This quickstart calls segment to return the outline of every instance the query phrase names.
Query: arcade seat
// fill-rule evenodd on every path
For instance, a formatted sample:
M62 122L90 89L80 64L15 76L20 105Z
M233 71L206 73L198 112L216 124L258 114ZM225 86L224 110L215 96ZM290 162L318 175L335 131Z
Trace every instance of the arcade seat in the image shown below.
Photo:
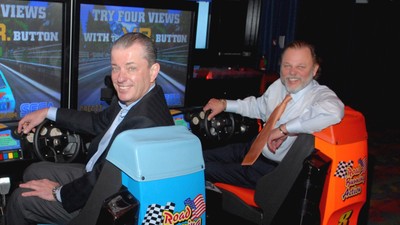
M364 116L346 105L344 119L338 124L329 127L312 135L308 134L300 134L289 152L275 170L261 178L254 190L223 183L214 183L222 191L222 210L256 224L263 225L294 224L311 225L315 224L330 225L339 224L356 225L362 208L366 202L367 186L367 135Z
M172 126L157 127L128 130L123 132L116 137L106 157L107 161L91 194L86 204L77 217L72 220L69 225L105 225L170 224L184 223L191 224L205 224L205 193L204 164L200 140L184 126L176 125Z

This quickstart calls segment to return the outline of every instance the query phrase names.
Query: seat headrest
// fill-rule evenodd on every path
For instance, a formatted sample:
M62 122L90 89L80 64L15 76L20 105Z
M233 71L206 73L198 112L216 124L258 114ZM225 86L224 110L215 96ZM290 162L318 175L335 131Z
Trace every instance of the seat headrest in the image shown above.
M364 116L359 112L355 110L348 106L345 106L345 113L343 118L341 122L337 124L328 127L319 132L314 133L314 136L332 144L339 145L347 144L362 141L367 139L367 134Z

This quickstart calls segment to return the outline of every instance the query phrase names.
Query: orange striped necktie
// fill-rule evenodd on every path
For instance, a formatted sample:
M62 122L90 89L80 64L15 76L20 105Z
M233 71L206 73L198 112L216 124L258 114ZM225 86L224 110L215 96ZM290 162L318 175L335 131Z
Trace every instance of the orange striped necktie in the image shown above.
M291 98L290 94L287 94L283 101L277 106L271 114L262 130L260 132L252 144L250 148L242 162L242 165L252 165L257 159L258 158L267 142L270 132L273 128L281 116L285 109L287 104L291 99Z

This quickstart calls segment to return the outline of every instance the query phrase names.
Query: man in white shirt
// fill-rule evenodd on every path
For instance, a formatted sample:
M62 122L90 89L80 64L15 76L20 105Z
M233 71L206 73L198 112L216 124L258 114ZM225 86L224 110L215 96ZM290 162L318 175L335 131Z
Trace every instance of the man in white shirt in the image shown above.
M281 59L280 78L270 85L264 94L259 97L250 96L244 99L233 100L217 99L213 98L203 107L204 111L211 110L208 120L223 111L237 113L246 117L259 119L266 121L277 105L281 103L285 96L289 93L292 99L288 103L285 110L271 132L261 154L253 165L247 166L240 165L252 143L241 143L228 145L217 149L204 150L205 170L206 180L213 182L223 182L245 187L254 188L258 179L273 170L285 156L299 133L313 133L340 122L344 115L344 105L334 92L326 86L320 84L315 80L318 76L319 64L314 47L309 43L302 41L295 41L284 48Z

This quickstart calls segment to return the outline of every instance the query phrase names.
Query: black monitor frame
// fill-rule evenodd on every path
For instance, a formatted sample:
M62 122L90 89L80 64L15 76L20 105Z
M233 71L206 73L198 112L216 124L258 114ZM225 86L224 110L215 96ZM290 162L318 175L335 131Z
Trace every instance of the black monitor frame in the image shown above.
M25 115L38 109L50 106L68 107L69 103L69 90L68 85L70 77L70 65L69 56L70 52L71 0L5 0L0 3L5 11L0 16L0 23L2 26L2 32L0 46L1 47L2 79L8 81L7 83L11 90L15 104L14 112L9 111L5 114L0 112L0 123L6 124L11 123L15 123ZM61 13L49 10L42 10L46 3L62 3ZM28 33L22 31L31 31L27 41L23 40L23 33L28 36ZM40 32L43 35L41 40L39 36ZM29 3L35 3L32 5L26 5ZM33 14L29 15L28 10ZM15 55L19 54L18 59ZM58 26L59 22L62 26Z
M105 6L110 6L133 7L153 9L164 9L188 11L192 12L190 22L189 20L190 26L188 49L187 66L184 72L184 98L186 98L186 84L189 78L192 76L193 68L191 56L195 45L195 35L197 15L197 4L195 1L177 0L167 0L169 1L161 0L132 0L128 1L124 0L104 0L100 1L84 0L74 0L73 9L73 13L74 17L72 22L73 26L72 39L72 72L71 87L72 87L70 95L71 103L71 108L87 111L101 111L103 105L98 106L94 105L87 108L79 104L79 93L83 88L87 88L87 86L83 87L79 87L80 83L79 78L80 74L79 55L83 53L80 52L81 24L81 8L82 4L87 4ZM185 107L185 100L183 100L182 104L169 107L176 109ZM104 48L108 50L111 45L112 42L105 44ZM104 83L104 78L100 78L95 81ZM104 63L110 64L110 62L104 61ZM161 65L161 72L163 69L163 65ZM99 88L94 91L100 91ZM104 74L103 76L110 75L108 74ZM165 88L163 92L167 92ZM104 54L110 54L108 52ZM160 53L158 57L160 59ZM100 101L100 96L98 96Z

